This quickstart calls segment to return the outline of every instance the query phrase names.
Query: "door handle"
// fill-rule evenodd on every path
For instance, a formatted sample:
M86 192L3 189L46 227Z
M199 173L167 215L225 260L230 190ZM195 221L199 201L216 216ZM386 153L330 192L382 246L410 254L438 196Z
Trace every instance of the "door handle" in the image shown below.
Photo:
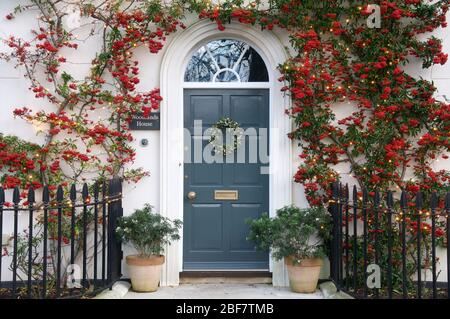
M188 192L187 196L189 200L194 200L196 197L196 192L192 191Z

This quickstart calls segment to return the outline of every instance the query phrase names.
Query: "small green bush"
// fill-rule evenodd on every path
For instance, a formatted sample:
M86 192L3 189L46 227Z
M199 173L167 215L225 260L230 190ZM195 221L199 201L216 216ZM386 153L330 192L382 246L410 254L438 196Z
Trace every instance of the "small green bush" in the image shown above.
M325 257L326 251L324 244L329 238L330 234L331 220L331 216L324 208L318 207L303 209L293 206L285 206L277 211L276 217L271 218L265 213L261 218L248 221L250 228L248 239L256 243L258 249L265 250L271 249L275 259L280 260L285 257L292 256L295 262L304 259Z
M143 258L147 258L153 255L161 255L164 251L164 246L172 241L180 239L179 230L181 228L182 222L178 220L171 221L171 220L159 214L152 212L152 206L146 203L143 208L135 210L133 214L125 217L121 217L118 221L118 226L116 229L116 233L119 239L134 246L137 251L139 256Z

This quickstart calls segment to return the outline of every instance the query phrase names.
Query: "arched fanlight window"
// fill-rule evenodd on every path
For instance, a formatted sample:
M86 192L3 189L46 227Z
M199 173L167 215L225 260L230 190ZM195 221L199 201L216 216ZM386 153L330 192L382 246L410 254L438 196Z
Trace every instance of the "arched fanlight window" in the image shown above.
M260 55L250 46L242 41L227 39L222 39L209 42L196 51L189 62L184 77L185 82L269 82L268 72L264 62Z

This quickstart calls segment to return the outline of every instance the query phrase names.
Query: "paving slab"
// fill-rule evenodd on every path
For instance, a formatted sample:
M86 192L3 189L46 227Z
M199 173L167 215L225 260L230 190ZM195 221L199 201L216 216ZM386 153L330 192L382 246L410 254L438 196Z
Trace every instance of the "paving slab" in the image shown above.
M324 299L354 299L353 297L346 293L342 291L338 291L336 286L335 285L332 281L328 281L319 285L319 288L321 291Z
M94 299L121 299L127 294L130 289L131 285L129 282L123 281L118 281L113 285L111 289L106 289L104 290L96 296L95 295Z
M149 293L140 293L129 290L127 294L122 298L126 299L324 299L322 294L319 289L315 293L307 294L294 293L288 288L274 287L269 284L182 284L175 287L160 287L157 292Z

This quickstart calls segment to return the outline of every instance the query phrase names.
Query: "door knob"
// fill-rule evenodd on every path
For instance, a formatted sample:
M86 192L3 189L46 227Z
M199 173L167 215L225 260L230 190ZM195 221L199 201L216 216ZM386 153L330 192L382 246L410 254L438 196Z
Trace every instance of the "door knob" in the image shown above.
M194 200L196 197L196 192L192 191L188 192L187 196L189 200Z

